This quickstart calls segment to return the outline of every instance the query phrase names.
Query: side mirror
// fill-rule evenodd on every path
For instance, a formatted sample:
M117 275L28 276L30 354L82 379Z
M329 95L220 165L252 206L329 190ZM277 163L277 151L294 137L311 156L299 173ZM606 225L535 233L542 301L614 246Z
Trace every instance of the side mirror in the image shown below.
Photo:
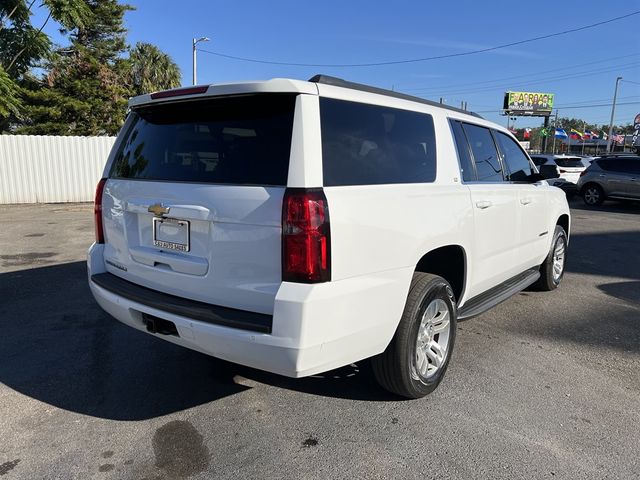
M542 177L542 179L548 179L557 178L560 176L557 170L557 167L553 165L546 165L546 164L538 167L540 174Z
M530 183L534 183L547 179L540 173L533 173L527 177L528 182Z

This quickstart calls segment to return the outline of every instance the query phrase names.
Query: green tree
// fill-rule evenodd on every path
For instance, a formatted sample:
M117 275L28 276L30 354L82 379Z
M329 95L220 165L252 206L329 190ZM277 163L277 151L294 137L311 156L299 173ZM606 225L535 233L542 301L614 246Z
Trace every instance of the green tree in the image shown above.
M85 0L92 13L90 21L67 32L71 41L70 47L56 50L46 66L47 75L41 79L28 79L25 91L25 120L16 132L26 134L91 135L115 135L124 122L129 92L124 80L128 62L123 56L127 49L126 32L123 23L124 13L132 8L115 0Z
M155 91L173 88L181 85L181 74L178 65L172 60L170 56L164 53L158 48L152 44L139 42L130 52L129 61L128 83L132 95L138 95Z
M23 80L24 114L16 129L16 133L27 134L72 135L115 135L124 123L128 97L146 92L174 87L180 85L180 70L170 57L151 44L140 43L130 50L126 40L126 32L123 21L124 15L131 7L116 0L84 0L91 11L91 19L81 26L62 31L69 37L70 45L53 51L43 65L46 74L38 78L25 73Z
M51 19L55 20L64 28L75 28L83 25L91 18L91 12L84 0L43 0L37 6L35 0L0 0L0 119L5 119L11 114L18 115L21 105L21 99L18 93L18 84L28 70L48 55L51 47L51 42L47 35L43 33L43 29ZM37 28L31 24L31 16L34 8L47 8L48 12L46 20Z
M0 118L7 118L11 115L17 115L21 105L19 88L13 80L9 76L0 64Z

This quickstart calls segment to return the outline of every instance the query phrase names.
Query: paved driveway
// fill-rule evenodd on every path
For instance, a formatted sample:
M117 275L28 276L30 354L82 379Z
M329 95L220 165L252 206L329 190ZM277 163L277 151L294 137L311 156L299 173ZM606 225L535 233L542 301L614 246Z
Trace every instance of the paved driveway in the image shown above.
M552 293L524 292L479 317L460 324L456 348L447 376L437 391L421 401L400 401L377 388L366 362L313 378L292 380L229 364L183 349L121 325L98 309L89 292L83 258L93 235L91 205L4 206L0 212L0 477L8 479L59 479L350 478L639 478L640 466L640 207L608 205L592 211L576 204L568 269L562 288Z

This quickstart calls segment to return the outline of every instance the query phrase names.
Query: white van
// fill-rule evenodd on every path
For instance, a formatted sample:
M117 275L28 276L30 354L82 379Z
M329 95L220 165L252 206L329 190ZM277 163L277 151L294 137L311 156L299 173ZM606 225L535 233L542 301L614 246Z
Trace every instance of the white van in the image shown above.
M546 290L555 289L562 279L570 222L565 194L543 181L525 152L506 129L470 113L425 100L325 76L317 76L308 81L286 79L184 88L138 96L130 101L131 112L110 155L96 193L95 211L96 239L88 254L89 284L98 304L118 320L170 342L231 361L291 377L309 376L371 357L375 376L385 388L405 397L418 398L434 390L444 375L453 350L457 320L477 315L531 284Z

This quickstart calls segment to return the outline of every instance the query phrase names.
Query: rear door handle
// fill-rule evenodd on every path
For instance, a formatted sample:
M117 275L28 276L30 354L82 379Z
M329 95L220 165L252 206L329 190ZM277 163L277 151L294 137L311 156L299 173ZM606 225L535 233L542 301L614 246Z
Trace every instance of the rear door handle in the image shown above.
M527 197L528 198L522 198L520 199L520 203L523 205L527 205L531 203L532 203L532 199Z
M491 201L480 201L476 202L476 207L480 209L485 209L490 207L493 205Z

